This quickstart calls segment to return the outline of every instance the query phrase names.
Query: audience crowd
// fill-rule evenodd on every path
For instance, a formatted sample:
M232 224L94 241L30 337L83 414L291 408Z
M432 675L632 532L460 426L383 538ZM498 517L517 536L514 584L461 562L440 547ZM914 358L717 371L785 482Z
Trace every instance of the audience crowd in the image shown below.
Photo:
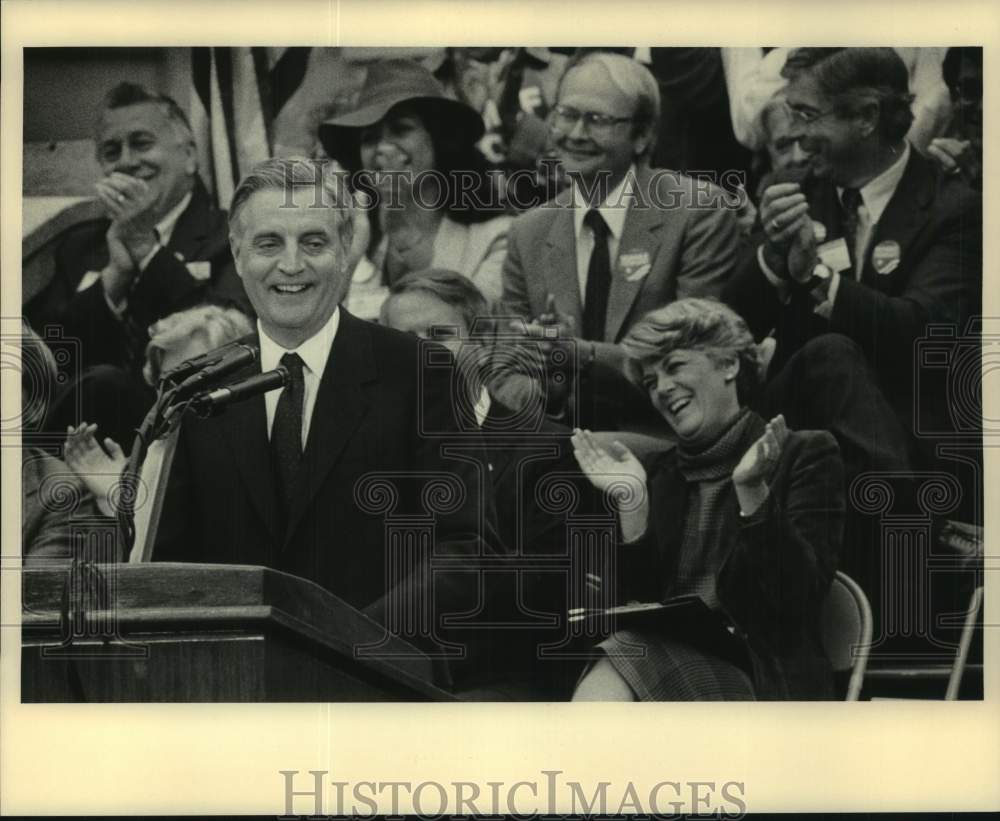
M937 445L957 424L950 394L921 395L920 346L942 328L962 337L982 306L982 51L974 48L621 49L451 48L424 62L393 58L371 63L356 105L319 125L316 158L271 161L242 183L232 203L214 203L200 177L190 125L173 99L126 81L110 90L96 119L95 144L103 175L94 192L107 214L59 237L50 283L25 306L24 353L44 379L46 401L32 428L65 436L64 460L25 448L24 553L32 562L70 553L58 520L36 497L48 474L65 474L89 514L115 516L114 482L165 372L189 358L239 338L260 343L264 361L297 362L298 379L231 424L272 437L272 459L252 463L276 478L258 535L286 546L245 555L198 546L190 531L209 511L164 521L161 558L269 564L311 578L388 623L377 594L384 563L357 549L350 562L378 569L343 572L346 559L322 556L341 500L319 488L317 447L348 448L344 479L374 466L417 472L438 461L395 427L428 422L410 403L413 390L436 391L433 413L449 416L433 443L470 440L483 477L466 500L478 504L478 532L461 531L472 508L442 518L441 539L525 562L478 591L486 626L463 634L473 650L455 673L470 698L699 699L829 698L834 688L821 643L821 605L838 568L857 579L876 605L887 582L877 523L850 504L852 482L875 470L890 478L902 500L913 494L911 476L954 469ZM681 620L629 623L585 641L567 629L566 613L589 616L617 603L679 601L681 596L701 603ZM224 470L215 419L182 434L178 471ZM315 184L338 180L330 232L298 198L310 172ZM579 521L606 533L613 560L573 548ZM288 399L303 418L301 441L275 456ZM41 339L53 324L79 344L57 364ZM376 540L380 531L358 512L343 537ZM446 362L450 377L406 381L405 366L433 369ZM981 525L982 501L970 493L961 516ZM331 380L359 410L353 417L324 386ZM566 556L571 568L560 575L544 568L552 556ZM553 500L558 481L576 502L572 509ZM357 429L328 432L319 412ZM211 538L225 540L225 511L218 512ZM420 338L424 360L394 331ZM181 511L173 478L166 511ZM306 504L332 506L310 519Z

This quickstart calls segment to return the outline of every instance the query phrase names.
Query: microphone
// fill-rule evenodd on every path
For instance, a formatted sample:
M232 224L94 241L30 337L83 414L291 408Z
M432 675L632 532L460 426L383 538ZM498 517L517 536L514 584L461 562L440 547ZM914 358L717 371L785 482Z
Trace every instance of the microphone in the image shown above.
M202 368L184 380L176 389L173 401L181 401L205 389L222 378L256 361L260 352L258 347L246 344L236 344L229 353L223 354L219 360Z
M161 381L168 381L177 384L192 374L210 365L214 365L223 359L233 349L241 343L233 341L200 355L185 360L161 376Z
M279 366L273 370L258 374L232 384L196 395L191 402L192 408L200 415L206 416L215 414L232 404L284 387L289 382L289 371L283 366Z

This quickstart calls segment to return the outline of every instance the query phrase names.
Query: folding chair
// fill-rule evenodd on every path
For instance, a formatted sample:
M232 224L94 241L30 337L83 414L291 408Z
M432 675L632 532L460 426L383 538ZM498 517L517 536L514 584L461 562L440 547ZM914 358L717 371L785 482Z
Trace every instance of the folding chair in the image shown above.
M871 609L866 595L859 585L843 572L837 571L823 607L822 620L822 637L824 649L835 672L851 670L846 695L846 701L858 701L860 695L872 639L873 623Z

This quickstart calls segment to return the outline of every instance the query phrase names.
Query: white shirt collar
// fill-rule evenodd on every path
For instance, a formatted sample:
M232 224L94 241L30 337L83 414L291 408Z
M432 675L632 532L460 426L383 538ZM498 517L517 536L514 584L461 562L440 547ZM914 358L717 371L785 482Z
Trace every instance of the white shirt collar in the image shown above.
M184 212L190 203L194 192L190 191L155 225L160 245L164 245L168 244L180 215Z
M339 325L339 305L319 331L296 348L290 350L282 347L268 336L258 318L257 324L260 341L262 372L274 369L280 362L282 356L286 353L293 352L298 354L309 371L318 377L322 378Z
M909 158L911 149L908 141L904 141L904 149L900 157L887 169L860 188L859 192L868 215L869 224L877 223L892 197L905 171ZM844 189L838 186L838 196L842 195Z
M629 168L625 176L608 195L597 209L607 224L611 234L616 240L620 240L623 230L629 206L634 198L633 194L636 170L634 163ZM574 182L572 186L574 228L575 236L579 238L582 231L585 215L591 208L580 194Z

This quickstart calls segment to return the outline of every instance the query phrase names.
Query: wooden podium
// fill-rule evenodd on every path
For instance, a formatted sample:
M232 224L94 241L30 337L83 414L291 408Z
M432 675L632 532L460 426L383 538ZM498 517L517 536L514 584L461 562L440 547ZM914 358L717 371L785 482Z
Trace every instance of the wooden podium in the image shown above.
M435 661L313 582L271 569L247 566L161 563L104 565L100 571L85 566L70 575L70 562L23 570L21 680L23 702L259 702L455 700L456 696L441 687Z

